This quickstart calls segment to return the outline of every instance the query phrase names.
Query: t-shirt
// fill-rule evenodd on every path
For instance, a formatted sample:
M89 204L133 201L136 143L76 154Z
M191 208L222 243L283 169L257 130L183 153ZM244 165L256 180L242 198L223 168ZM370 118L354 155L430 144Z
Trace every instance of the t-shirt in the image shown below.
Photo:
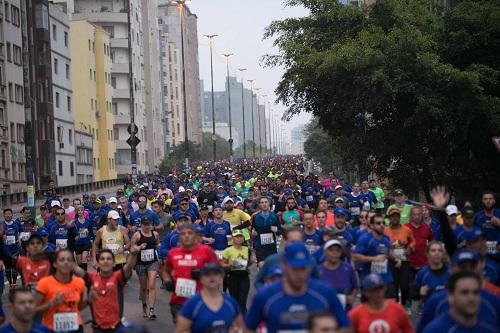
M475 333L479 332L484 333L497 333L498 329L491 325L487 323L481 322L479 319L474 326L468 327L461 325L452 319L449 313L445 313L434 319L430 324L425 327L422 333L448 332L459 333Z
M337 293L344 294L350 294L353 290L358 288L358 283L353 267L348 263L344 261L341 261L340 265L334 270L327 268L324 264L319 267L320 273L320 279L325 282L333 288Z
M419 290L423 286L427 286L429 289L427 293L426 299L433 296L433 294L442 290L446 289L446 285L450 274L448 266L443 266L443 268L436 270L431 270L430 267L425 267L418 271L416 275L415 279L413 283L415 289Z
M304 238L304 242L310 253L311 254L312 254L322 245L323 241L322 236L322 232L316 229L315 229L313 233L311 234L306 233L304 229L303 232Z
M339 327L348 327L350 324L346 314L340 303L334 290L320 281L310 279L308 282L308 288L304 294L299 296L290 296L285 293L282 281L275 282L257 292L246 316L245 323L248 329L255 330L262 322L266 322L268 332L273 333L282 330L304 330L309 316L311 312L323 310L329 311L336 318Z
M141 228L141 219L145 216L146 216L153 222L153 226L157 226L161 223L160 222L157 215L152 211L148 209L143 213L139 212L141 211L136 211L132 213L130 218L129 225L135 225L138 230L142 229Z
M41 324L34 322L32 324L31 330L25 333L50 333L51 331L45 326ZM0 328L0 333L18 333L12 325L13 324L8 323Z
M217 223L213 221L209 222L205 228L205 237L212 238L214 239L214 243L209 245L215 250L218 251L222 251L228 247L228 241L227 236L231 236L231 227L228 221L222 221L222 223Z
M56 321L61 314L66 314L67 318L61 318L61 325L68 327L68 324L82 326L82 318L78 306L85 289L85 284L83 279L73 276L71 281L68 283L62 283L56 280L54 276L48 276L41 279L38 283L36 290L39 293L44 296L42 304L45 304L52 300L60 293L64 295L64 301L58 305L50 308L43 313L42 323L52 330L54 330ZM67 317L72 317L71 320Z
M41 278L48 276L50 271L51 265L49 259L43 259L35 261L31 260L29 257L23 256L19 256L17 260L16 266L16 270L20 272L22 281L24 286L29 286L34 288Z
M401 305L392 300L386 300L386 305L385 309L379 312L371 312L365 304L361 304L351 310L348 314L353 326L353 330L358 333L370 333L379 332L388 333L392 332L409 333L413 333L413 329L410 323L409 318L404 309Z
M18 240L19 242L19 237L22 230L20 224L15 221L7 222L5 221L3 224L4 238L4 242L7 246L11 254L15 254L19 253L20 250Z
M382 238L375 238L371 233L365 233L359 240L354 250L354 253L358 253L367 256L373 257L382 254L388 258L391 245L390 240L387 236L383 235ZM366 263L360 263L358 267L360 268L360 278L361 280L370 273L380 274L385 283L391 283L393 280L392 275L388 266L388 259L385 260L386 261Z
M468 231L464 229L464 225L459 225L453 230L456 240L457 246L458 248L462 248L466 246L467 241L475 237L476 233L482 229L475 225L473 225L471 230Z
M384 205L383 200L385 199L385 195L383 190L379 187L374 188L376 189L369 189L369 191L373 192L377 200L376 204L374 206L375 209L383 209L384 207Z
M417 226L412 223L408 223L407 226L412 232L415 240L415 244L414 251L410 254L409 261L411 267L416 268L421 268L426 266L427 264L426 249L428 242L432 240L433 238L432 232L430 228L427 224L423 223Z
M100 273L92 272L88 272L85 278L88 286L93 288L96 292L98 297L91 305L91 310L94 322L100 329L113 329L120 323L123 313L123 288L126 283L126 279L122 269L112 273L109 277L103 277Z
M234 321L237 317L239 315L240 309L236 301L233 297L226 294L222 294L223 300L222 306L216 311L214 311L205 304L200 294L199 293L185 303L180 312L180 315L188 319L192 322L191 329L191 333L228 333Z
M175 286L175 290L172 294L170 300L170 304L183 304L189 298L193 297L196 292L200 291L202 287L201 283L194 280L191 276L191 271L195 269L200 270L208 263L218 263L218 259L213 249L209 246L198 244L191 251L181 247L174 248L169 251L165 264L167 271L171 273L173 281Z
M411 210L413 206L412 205L404 204L403 208L396 205L397 204L393 204L389 206L386 211L387 213L393 209L395 209L399 210L401 214L400 217L400 223L403 224L407 224L409 221ZM387 225L389 222L388 218L386 221Z
M276 246L276 233L271 232L271 227L274 226L278 228L277 234L281 234L281 226L278 219L277 215L271 212L268 214L263 214L261 211L252 217L252 228L259 234L255 239L254 246L256 249L265 246Z
M248 268L249 256L250 252L248 247L242 246L239 250L232 246L225 249L222 256L224 260L233 261L233 266L229 269L232 271L244 271Z

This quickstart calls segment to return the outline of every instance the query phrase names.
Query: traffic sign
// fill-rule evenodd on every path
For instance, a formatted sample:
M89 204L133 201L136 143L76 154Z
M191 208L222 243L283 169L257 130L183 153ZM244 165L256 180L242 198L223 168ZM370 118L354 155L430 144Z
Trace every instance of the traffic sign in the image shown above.
M134 135L132 135L126 142L130 145L128 146L135 147L141 142L139 138L138 138Z
M493 138L492 136L492 141L494 144L497 150L500 152L500 136L494 136Z
M133 124L129 124L127 128L128 133L132 135L137 134L138 132L138 127L135 123Z

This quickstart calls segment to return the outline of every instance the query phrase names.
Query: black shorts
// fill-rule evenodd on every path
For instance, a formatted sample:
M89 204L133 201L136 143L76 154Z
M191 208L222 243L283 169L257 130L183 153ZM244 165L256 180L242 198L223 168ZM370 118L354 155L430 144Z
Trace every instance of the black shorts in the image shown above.
M78 255L82 254L85 251L89 252L91 249L91 244L85 244L81 245L75 244L75 253Z
M255 248L255 250L257 262L261 262L265 261L266 258L278 252L275 244L274 243L272 244L266 245Z

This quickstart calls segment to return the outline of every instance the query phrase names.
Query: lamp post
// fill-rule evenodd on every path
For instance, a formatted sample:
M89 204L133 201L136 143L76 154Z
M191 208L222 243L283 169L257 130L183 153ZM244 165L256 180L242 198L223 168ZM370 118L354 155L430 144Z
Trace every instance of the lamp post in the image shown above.
M180 25L181 39L181 48L182 70L182 81L183 101L184 115L183 113L184 127L184 141L185 149L184 153L185 157L185 166L187 170L189 163L189 156L190 158L188 135L188 116L186 92L186 78L185 61L184 38L184 16L185 6L191 2L190 0L172 0L172 2L178 4Z
M269 136L269 152L272 157L273 154L273 146L272 127L272 111L271 104L272 103L268 102L269 122L268 120L269 130L268 132Z
M254 159L256 154L255 149L256 148L255 141L255 128L254 117L253 98L253 83L256 81L253 79L251 80L247 80L251 85L251 97L252 121L252 131L253 153L253 157Z
M247 156L246 151L246 138L245 119L244 92L244 73L246 70L245 68L241 68L237 70L240 71L241 77L241 81L242 87L241 91L242 97L242 111L243 131L243 148L244 158L246 159Z
M232 125L231 104L231 98L229 70L229 61L230 57L234 55L233 53L222 54L225 57L227 69L227 86L228 102L229 122L229 135L230 155L230 162L234 161L233 160L233 144L232 129Z
M214 95L214 85L213 64L213 39L219 35L214 34L212 35L204 35L208 40L209 44L210 56L211 78L211 90L212 112L212 131L213 153L213 160L215 163L216 159L216 135L215 131L216 127L215 116Z
M256 91L257 107L257 113L256 115L258 119L258 124L259 142L259 156L262 157L262 139L261 130L260 111L260 106L259 101L260 103L260 98L259 92L263 89L261 88L255 88L254 90Z
M262 96L264 100L264 106L263 119L263 123L264 141L264 153L267 154L267 133L266 135L267 129L266 122L265 120L266 110L267 96L269 95L262 95Z

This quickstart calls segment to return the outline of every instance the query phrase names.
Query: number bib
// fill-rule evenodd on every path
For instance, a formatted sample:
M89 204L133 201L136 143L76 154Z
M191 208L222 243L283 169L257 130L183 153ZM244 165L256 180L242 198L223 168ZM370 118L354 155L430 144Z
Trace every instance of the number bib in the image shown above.
M28 241L31 235L31 233L29 232L21 232L20 235L20 239L23 241Z
M486 242L487 252L489 254L496 254L497 252L497 241L488 241Z
M401 249L395 249L393 250L394 256L395 258L400 260L403 261L407 261L407 257L405 251L406 250L399 248Z
M67 239L56 239L56 248L64 249L67 248Z
M221 260L223 259L223 250L216 250L214 251L218 259Z
M310 196L306 196L306 201L308 202L312 202L314 199L312 195L308 195Z
M386 258L384 261L378 262L372 262L371 265L371 273L380 274L386 274L387 272L388 261Z
M344 309L346 308L346 295L344 294L339 294L341 293L337 294L337 297L339 301Z
M351 210L352 215L359 215L360 213L360 208L358 207L352 207Z
M247 268L248 262L247 260L241 259L236 259L235 261L234 259L233 268L236 269L243 270Z
M273 244L274 242L273 234L271 233L264 233L266 234L261 234L260 237L261 245L266 245Z
M106 249L108 249L112 251L114 255L115 254L116 255L120 247L120 245L116 244L106 244Z
M175 291L176 295L180 297L190 298L194 296L196 292L196 281L189 279L182 278L178 278L176 282Z
M79 326L78 323L78 316L76 312L71 312L67 313L58 313L54 314L54 320L53 324L54 328L54 332L61 332L74 331L78 330Z
M7 235L6 238L5 244L8 245L14 245L16 242L16 236L12 235Z
M154 261L154 249L144 249L146 250L141 250L141 261L143 262L147 262Z
M79 230L79 237L82 238L87 238L89 233L87 228L83 228Z

